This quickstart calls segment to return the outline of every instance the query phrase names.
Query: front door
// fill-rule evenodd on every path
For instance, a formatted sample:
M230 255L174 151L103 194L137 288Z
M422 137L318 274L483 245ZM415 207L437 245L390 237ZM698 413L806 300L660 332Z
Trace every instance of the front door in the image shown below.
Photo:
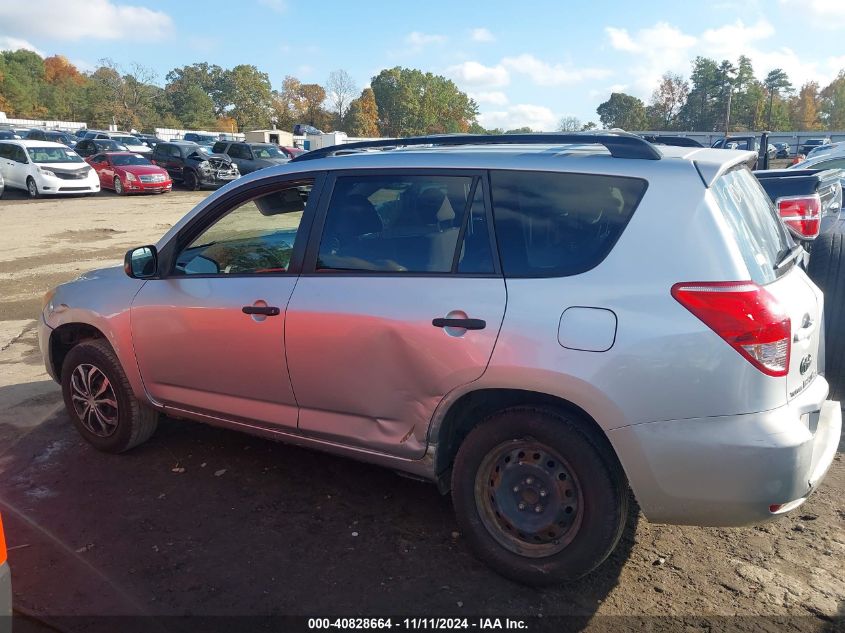
M494 260L482 177L474 172L432 172L428 173L384 172L380 174L342 176L334 179L330 201L321 205L322 229L312 237L303 273L289 303L285 337L292 383L300 409L299 428L303 434L410 458L420 458L425 450L428 427L435 408L447 393L482 376L492 353L506 307L505 285Z
M162 278L148 281L135 298L131 310L133 343L145 388L154 399L169 407L231 420L246 420L276 427L296 428L297 408L289 378L285 352L285 309L297 279L297 249L303 249L303 217L314 180L301 179L263 187L254 198L217 206L206 220L186 227L188 233L175 237L182 246L173 250L172 269Z

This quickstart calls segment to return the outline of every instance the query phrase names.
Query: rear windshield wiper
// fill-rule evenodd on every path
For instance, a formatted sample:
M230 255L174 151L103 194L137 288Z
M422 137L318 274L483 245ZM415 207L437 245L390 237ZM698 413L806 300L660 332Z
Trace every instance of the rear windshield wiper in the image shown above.
M779 270L803 252L803 246L799 243L797 243L789 249L784 249L778 253L778 259L774 266L774 270Z

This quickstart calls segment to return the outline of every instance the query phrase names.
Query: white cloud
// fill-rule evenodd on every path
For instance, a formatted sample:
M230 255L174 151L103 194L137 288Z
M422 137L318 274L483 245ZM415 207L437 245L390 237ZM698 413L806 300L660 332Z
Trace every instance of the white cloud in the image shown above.
M527 126L536 131L552 131L556 128L559 117L554 114L548 107L530 104L518 104L509 107L505 110L481 113L478 117L479 123L484 127L489 129L498 128L505 130L518 128Z
M840 0L781 0L781 4L793 9L797 19L808 19L815 26L826 29L836 29L845 27L845 4Z
M31 3L16 1L0 3L0 30L27 38L43 38L74 41L87 37L94 39L154 40L169 34L173 28L173 22L168 14L143 7L115 3L110 0L42 0L35 11Z
M598 79L610 76L611 70L599 68L584 68L567 65L546 63L529 54L523 54L516 57L507 57L502 60L502 65L514 72L528 75L534 83L543 86L551 86L575 83L590 79Z
M700 55L720 61L726 59L736 62L740 55L747 55L752 61L756 76L761 79L774 68L781 68L787 73L796 88L805 82L814 79L823 84L835 77L834 60L822 65L818 61L802 59L794 50L784 46L773 48L766 43L774 40L776 30L765 18L750 24L737 20L717 27L706 29L697 35L684 32L665 22L658 22L654 26L629 33L626 29L607 27L605 32L611 46L632 61L626 70L629 77L628 88L633 95L648 100L663 73L670 71L689 77L691 60Z
M45 58L45 54L29 42L25 40L13 37L0 36L0 51L8 50L13 51L23 49L35 52Z
M471 33L471 37L472 41L479 42L494 42L496 38L494 36L489 29L482 27L478 28L472 29Z
M500 91L482 91L480 92L470 92L469 96L479 104L488 104L498 106L503 106L509 104L509 99L505 93Z
M472 87L485 88L489 88L502 87L508 85L510 81L510 76L507 69L503 65L487 66L475 61L467 61L460 64L454 65L446 69L446 74L460 84Z
M424 47L430 44L444 43L447 39L445 36L437 34L428 34L415 31L408 34L405 39L405 42L410 45L416 47Z
M286 0L259 0L259 4L260 4L278 13L283 13L287 11L288 7Z

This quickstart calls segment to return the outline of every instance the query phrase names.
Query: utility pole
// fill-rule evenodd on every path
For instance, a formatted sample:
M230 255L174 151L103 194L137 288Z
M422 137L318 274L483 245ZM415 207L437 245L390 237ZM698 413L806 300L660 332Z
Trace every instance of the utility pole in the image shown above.
M729 137L729 130L731 110L732 92L733 92L732 87L729 86L728 91L727 108L725 120L725 138Z

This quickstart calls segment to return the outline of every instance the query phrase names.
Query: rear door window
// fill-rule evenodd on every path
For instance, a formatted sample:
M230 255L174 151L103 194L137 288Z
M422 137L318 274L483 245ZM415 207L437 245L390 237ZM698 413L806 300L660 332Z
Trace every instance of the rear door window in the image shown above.
M493 273L493 267L480 178L471 176L421 175L396 174L383 176L339 177L336 182L328 208L317 259L317 270L385 272L400 273ZM471 223L466 222L469 208L473 219Z
M606 257L626 226L647 188L646 180L625 177L547 172L491 171L493 213L496 234L505 275L511 277L548 277L580 274L596 266Z
M730 171L716 180L712 187L712 191L727 223L731 229L753 281L759 284L765 284L775 280L777 276L776 266L781 257L792 248L793 243L769 198L755 177L745 166Z

